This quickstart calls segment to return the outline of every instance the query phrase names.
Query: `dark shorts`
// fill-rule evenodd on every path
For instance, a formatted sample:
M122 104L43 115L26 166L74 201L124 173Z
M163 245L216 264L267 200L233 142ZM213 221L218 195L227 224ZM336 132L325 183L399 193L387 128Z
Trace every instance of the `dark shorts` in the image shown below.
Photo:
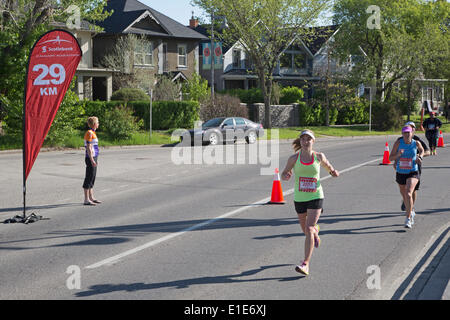
M324 199L317 199L313 200L304 202L298 202L294 201L295 207L297 214L305 214L307 211L307 209L322 209L322 213L323 211L323 203Z
M396 182L401 185L406 185L407 181L407 179L412 178L418 178L420 183L420 175L418 171L414 171L407 174L396 173Z
M86 169L85 177L83 185L84 190L85 189L89 189L93 188L95 182L97 170L97 167L93 167L91 162L89 158L85 157ZM97 157L94 157L94 161L98 164L97 159Z
M438 131L436 130L430 130L425 132L426 137L429 143L430 148L432 147L436 147L437 143L438 135Z

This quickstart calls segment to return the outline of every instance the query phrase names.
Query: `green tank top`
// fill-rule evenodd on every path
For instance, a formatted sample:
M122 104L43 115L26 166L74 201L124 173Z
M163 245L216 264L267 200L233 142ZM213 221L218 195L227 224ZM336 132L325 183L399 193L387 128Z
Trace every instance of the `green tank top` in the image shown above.
M294 201L298 202L302 202L309 201L317 199L323 199L324 195L322 187L320 181L320 163L315 152L313 154L313 158L311 163L305 163L301 162L300 158L300 151L296 162L294 166L295 182L294 197Z

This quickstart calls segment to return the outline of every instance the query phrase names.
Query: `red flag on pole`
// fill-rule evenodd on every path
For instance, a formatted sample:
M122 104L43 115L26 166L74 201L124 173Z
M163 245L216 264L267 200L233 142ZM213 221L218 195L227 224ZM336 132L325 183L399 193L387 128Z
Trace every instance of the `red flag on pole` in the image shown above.
M25 87L23 117L23 216L20 221L26 223L35 218L41 219L33 213L27 219L26 214L26 180L36 159L61 103L69 87L82 56L82 51L75 37L68 31L57 29L48 32L41 36L34 45L30 53L27 69Z
M80 47L76 39L70 32L58 29L50 31L41 36L39 40L34 44L30 54L28 66L25 91L24 112L23 136L24 142L24 184L29 174L60 105L71 82L82 56Z

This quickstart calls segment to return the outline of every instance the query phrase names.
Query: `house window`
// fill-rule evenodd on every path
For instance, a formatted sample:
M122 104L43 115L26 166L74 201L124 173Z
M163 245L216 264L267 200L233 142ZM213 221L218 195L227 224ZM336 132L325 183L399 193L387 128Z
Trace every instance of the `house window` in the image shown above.
M153 43L151 42L139 42L136 46L134 54L134 64L137 65L153 65Z
M283 68L291 68L292 66L292 55L289 53L283 53L280 58L280 67Z
M302 69L306 68L306 58L304 54L302 53L294 53L291 52L287 53L283 53L281 57L280 58L280 68L297 69Z
M241 56L241 51L239 50L233 50L232 54L233 68L240 68Z
M187 46L185 45L178 45L178 66L186 67L187 65Z
M294 68L299 69L304 69L306 66L305 62L306 58L304 54L293 54L294 66Z

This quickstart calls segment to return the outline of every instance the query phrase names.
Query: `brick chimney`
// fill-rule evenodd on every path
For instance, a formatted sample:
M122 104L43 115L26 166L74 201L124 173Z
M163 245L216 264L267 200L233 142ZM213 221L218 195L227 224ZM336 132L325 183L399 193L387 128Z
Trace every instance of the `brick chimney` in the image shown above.
M197 18L194 18L194 13L192 10L192 16L189 22L189 27L193 29L195 29L199 24L199 22Z

